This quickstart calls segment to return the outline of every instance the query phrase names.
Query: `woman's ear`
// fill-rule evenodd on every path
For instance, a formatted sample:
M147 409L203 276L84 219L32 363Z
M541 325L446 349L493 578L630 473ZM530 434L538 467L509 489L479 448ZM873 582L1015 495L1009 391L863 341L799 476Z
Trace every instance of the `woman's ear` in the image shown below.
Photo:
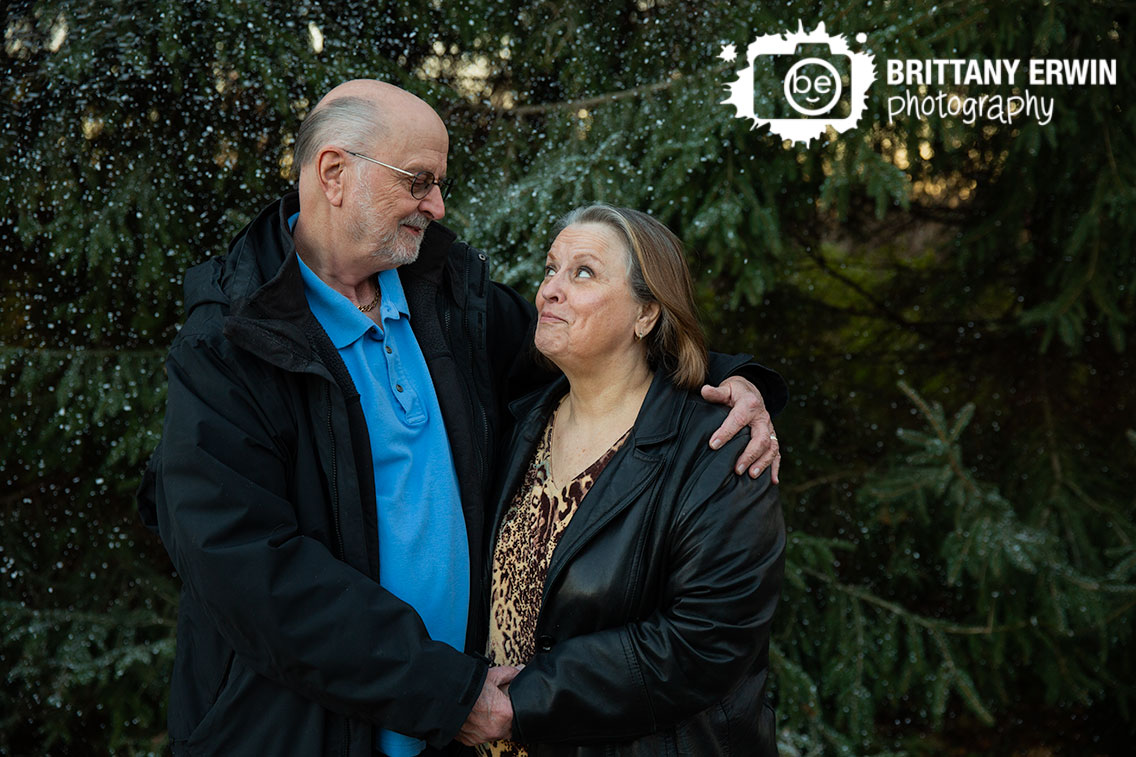
M644 338L651 332L659 318L661 310L658 302L652 302L640 305L639 314L635 326L635 332L638 338Z

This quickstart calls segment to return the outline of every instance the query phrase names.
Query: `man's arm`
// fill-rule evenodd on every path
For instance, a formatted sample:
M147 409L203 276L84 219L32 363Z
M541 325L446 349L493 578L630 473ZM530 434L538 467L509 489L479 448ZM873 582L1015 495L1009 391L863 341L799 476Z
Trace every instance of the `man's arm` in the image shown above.
M253 671L332 710L442 745L453 739L482 691L487 665L431 639L416 612L369 577L337 558L326 545L300 531L294 493L288 491L290 410L272 386L274 377L240 367L246 363L201 338L181 339L168 360L169 396L156 488L158 522L162 539L187 589L241 661Z

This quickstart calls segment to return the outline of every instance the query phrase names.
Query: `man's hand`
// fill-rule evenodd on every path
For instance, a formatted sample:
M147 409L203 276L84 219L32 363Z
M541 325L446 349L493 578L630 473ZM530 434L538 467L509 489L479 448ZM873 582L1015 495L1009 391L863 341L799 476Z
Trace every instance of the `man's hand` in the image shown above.
M736 462L735 470L740 476L748 466L751 478L757 478L765 467L772 465L771 478L774 485L779 483L778 477L780 462L779 444L768 412L763 399L755 387L747 380L739 376L730 376L718 387L704 385L701 390L702 397L708 401L729 406L732 411L711 438L710 445L712 449L717 449L731 439L744 427L749 426L751 430L750 441Z
M510 700L501 687L507 687L520 670L516 667L506 666L496 666L490 668L481 693L468 717L457 735L457 740L464 745L471 746L490 741L507 738L511 735L513 712Z

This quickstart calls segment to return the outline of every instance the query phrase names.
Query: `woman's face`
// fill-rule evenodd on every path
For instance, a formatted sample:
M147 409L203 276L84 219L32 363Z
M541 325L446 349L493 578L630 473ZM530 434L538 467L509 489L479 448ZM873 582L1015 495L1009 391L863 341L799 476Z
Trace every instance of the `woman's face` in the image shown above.
M623 360L645 360L645 351L635 339L636 327L646 335L654 323L658 308L657 304L641 305L632 294L628 280L627 252L616 232L604 225L587 223L569 226L558 235L547 254L544 278L535 299L539 317L534 341L539 351L568 373L585 371Z

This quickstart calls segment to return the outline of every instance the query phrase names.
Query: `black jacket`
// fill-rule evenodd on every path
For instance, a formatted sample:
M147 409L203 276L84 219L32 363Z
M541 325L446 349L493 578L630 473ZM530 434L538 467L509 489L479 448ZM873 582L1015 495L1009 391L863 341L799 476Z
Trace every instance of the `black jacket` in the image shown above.
M308 308L287 218L299 208L295 193L269 206L233 241L228 254L186 272L186 319L167 357L168 402L162 441L149 464L139 491L139 509L146 524L158 530L183 583L169 711L169 735L175 754L372 755L373 726L395 729L441 747L452 739L480 692L487 665L430 639L415 611L379 586L374 481L368 433L356 390L338 353ZM486 257L437 223L428 228L417 263L399 268L415 334L434 382L457 472L471 560L471 599L483 601L484 521L496 445L512 429L504 400L549 379L528 360L534 309L509 288L490 282ZM752 364L741 372L759 387L772 413L785 405L786 385L776 373ZM466 649L483 649L486 607L472 600Z
M707 442L727 411L677 387L661 373L655 376L631 435L590 488L553 554L536 631L538 652L511 684L509 692L515 712L513 738L531 745L534 757L638 755L775 755L774 717L764 698L770 629L781 586L785 532L779 501L768 469L756 480L733 473L734 461L747 440L743 433L715 453ZM501 512L519 486L546 422L567 387L564 380L513 404L518 419L497 512Z
M372 726L391 728L443 746L453 738L480 692L487 664L430 639L415 611L379 586L375 498L369 439L358 396L341 358L308 308L287 218L299 208L294 193L269 207L236 238L227 256L190 269L185 281L187 318L171 348L166 366L169 388L163 439L144 477L139 499L144 521L157 527L183 583L169 712L169 734L175 754L372 755ZM457 470L473 566L482 560L485 503L507 369L522 349L532 319L531 307L510 289L490 283L485 255L454 239L453 233L434 223L427 232L418 263L400 269L415 334L433 376ZM480 596L480 570L471 570L471 598Z

